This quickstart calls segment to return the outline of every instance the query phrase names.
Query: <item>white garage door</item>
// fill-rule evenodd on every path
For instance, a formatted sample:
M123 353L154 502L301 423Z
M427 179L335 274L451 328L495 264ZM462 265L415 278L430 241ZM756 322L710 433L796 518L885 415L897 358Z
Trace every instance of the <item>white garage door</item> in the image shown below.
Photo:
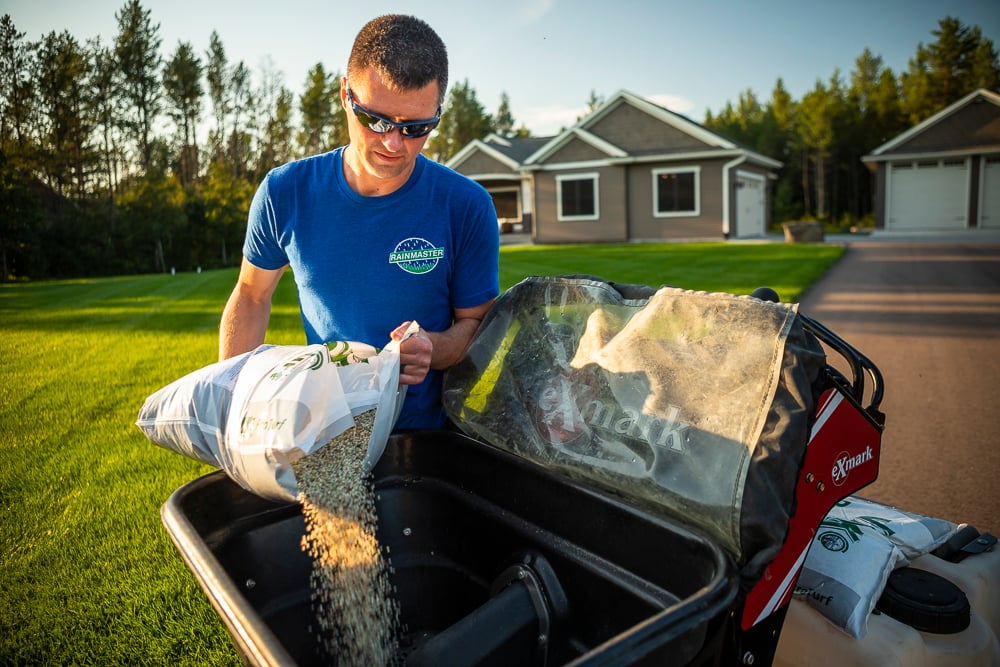
M981 185L980 226L985 229L1000 229L1000 158L989 158L984 164Z
M764 235L765 231L764 223L765 215L765 186L766 182L763 176L744 172L738 172L736 185L737 189L736 200L736 231L735 236L738 238Z
M890 165L886 219L886 229L891 230L948 230L963 229L967 227L968 194L969 185L967 161L926 161L922 162Z

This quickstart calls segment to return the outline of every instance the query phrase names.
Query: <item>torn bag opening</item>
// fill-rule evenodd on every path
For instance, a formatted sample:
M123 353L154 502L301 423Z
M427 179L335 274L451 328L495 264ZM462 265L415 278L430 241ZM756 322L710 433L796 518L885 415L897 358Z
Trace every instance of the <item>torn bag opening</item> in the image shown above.
M795 484L803 461L816 400L815 387L826 357L819 341L803 329L796 305L772 303L746 296L609 283L591 276L529 277L502 294L484 320L462 361L445 373L444 404L453 422L469 435L629 501L657 514L697 527L725 548L741 568L744 580L754 580L781 548L794 507Z

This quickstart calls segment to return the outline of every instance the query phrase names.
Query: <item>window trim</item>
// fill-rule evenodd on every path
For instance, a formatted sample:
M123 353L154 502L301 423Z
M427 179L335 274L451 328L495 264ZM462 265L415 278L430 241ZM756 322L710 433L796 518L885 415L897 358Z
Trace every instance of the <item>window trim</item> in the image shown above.
M700 179L701 165L691 165L689 166L656 168L651 170L652 196L652 210L654 218L698 217L700 213L701 194L700 187ZM693 210L677 211L660 211L658 191L659 185L659 175L671 173L694 173L694 206Z
M584 173L556 174L556 194L557 216L557 221L587 221L598 220L600 217L600 191L599 184L600 174L597 172L588 172ZM564 215L563 208L562 185L563 181L585 181L589 180L593 183L594 197L594 213L585 215Z

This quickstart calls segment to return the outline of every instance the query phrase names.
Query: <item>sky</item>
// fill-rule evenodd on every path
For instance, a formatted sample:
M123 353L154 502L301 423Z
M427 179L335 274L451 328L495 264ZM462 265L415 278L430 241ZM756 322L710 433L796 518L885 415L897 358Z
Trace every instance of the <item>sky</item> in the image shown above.
M221 2L209 0L141 0L160 30L164 58L171 56L180 41L189 42L203 58L213 29L219 34L230 63L244 62L259 83L263 68L280 73L283 83L296 94L301 93L309 69L321 62L328 73L343 72L355 34L369 19L388 12L420 16L438 32L448 48L452 83L467 81L488 114L494 114L505 92L517 125L524 125L536 136L548 136L574 124L585 110L592 93L605 100L622 90L644 97L701 123L707 110L715 115L749 89L765 104L779 78L794 99L799 100L821 80L825 82L838 70L845 83L866 46L897 74L905 71L919 44L933 43L940 19L950 15L968 26L977 25L1000 51L1000 0L837 0L833 2L704 0L508 0L499 3L464 0L358 2L298 0ZM117 33L116 15L127 0L0 0L0 14L10 14L17 30L33 41L48 33L68 31L80 41L98 37L109 46Z

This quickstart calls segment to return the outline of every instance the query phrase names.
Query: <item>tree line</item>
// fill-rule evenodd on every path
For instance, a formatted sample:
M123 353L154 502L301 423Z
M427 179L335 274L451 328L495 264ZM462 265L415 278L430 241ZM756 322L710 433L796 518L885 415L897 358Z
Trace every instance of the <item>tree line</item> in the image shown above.
M308 73L300 95L294 95L269 61L253 73L244 62L230 62L217 32L211 34L207 51L200 53L183 40L164 58L158 26L139 0L128 0L116 14L117 33L109 44L94 38L81 42L67 31L49 33L36 42L28 41L6 14L0 24L0 281L230 267L239 264L247 210L256 187L268 170L296 158L329 150L348 142L346 118L339 101L341 72L330 72L319 62ZM933 44L919 45L907 71L897 75L866 49L846 83L837 71L798 101L791 98L779 78L766 104L749 89L715 115L708 111L702 124L784 163L775 191L775 219L860 220L872 213L872 182L859 157L974 89L1000 87L1000 66L994 46L979 30L950 17L940 21ZM430 158L444 162L470 141L495 132L511 137L531 134L513 118L505 92L495 114L488 114L467 80L451 85L440 126L424 148ZM588 109L601 103L592 90Z
M837 229L873 219L874 179L860 159L877 147L977 89L1000 90L1000 62L992 41L984 37L979 26L967 26L955 17L945 17L931 33L936 39L931 44L918 44L906 70L897 74L883 63L882 58L866 48L857 59L846 80L837 69L827 80L817 80L814 87L796 102L778 78L769 100L762 103L750 89L740 94L735 105L730 103L718 114L707 113L702 124L783 163L774 196L774 218L777 222L800 219L820 220Z

